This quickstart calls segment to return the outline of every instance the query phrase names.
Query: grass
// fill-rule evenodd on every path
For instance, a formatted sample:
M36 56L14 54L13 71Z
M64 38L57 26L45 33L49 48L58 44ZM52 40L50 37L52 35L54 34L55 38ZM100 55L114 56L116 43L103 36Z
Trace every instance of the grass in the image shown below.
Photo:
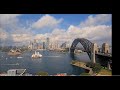
M101 69L99 73L97 74L100 75L112 75L112 71L105 69Z
M90 76L90 74L88 73L81 73L80 76Z

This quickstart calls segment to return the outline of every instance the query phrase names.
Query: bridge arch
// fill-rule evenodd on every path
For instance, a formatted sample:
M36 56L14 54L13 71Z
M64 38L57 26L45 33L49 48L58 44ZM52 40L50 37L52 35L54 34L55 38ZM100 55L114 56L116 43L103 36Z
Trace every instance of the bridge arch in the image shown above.
M74 53L75 48L79 42L81 43L88 55L91 60L91 51L93 44L93 43L88 40L84 38L78 38L74 40L72 44L70 49L70 53Z

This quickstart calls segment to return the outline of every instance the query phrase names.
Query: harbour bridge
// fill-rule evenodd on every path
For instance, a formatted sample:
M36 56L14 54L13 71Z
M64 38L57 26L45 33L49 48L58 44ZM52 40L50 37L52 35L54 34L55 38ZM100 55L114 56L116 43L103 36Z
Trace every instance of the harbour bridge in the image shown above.
M106 58L110 59L113 57L111 56L113 55L109 54L98 52L98 47L96 43L92 43L92 42L84 38L78 38L74 40L70 48L70 53L74 53L74 51L78 43L82 43L81 44L84 48L88 55L90 59L90 61L91 59L93 63L97 62L95 60L95 56L97 55L103 57L108 57Z

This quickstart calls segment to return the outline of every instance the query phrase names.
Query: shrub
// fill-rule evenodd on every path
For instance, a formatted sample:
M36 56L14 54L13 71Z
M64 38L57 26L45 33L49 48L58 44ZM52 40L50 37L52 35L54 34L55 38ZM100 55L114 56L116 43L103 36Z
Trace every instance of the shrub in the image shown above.
M70 63L74 64L78 61L74 60L71 60L73 61Z
M94 67L92 69L94 73L96 73L101 72L99 71L103 68L102 67L99 63L96 63Z
M88 73L83 73L79 74L85 76L83 75L87 76L90 76L90 74Z
M89 62L85 65L88 67L92 68L96 65L93 63Z
M48 73L46 72L40 71L42 72L38 72L37 75L42 76L48 76Z

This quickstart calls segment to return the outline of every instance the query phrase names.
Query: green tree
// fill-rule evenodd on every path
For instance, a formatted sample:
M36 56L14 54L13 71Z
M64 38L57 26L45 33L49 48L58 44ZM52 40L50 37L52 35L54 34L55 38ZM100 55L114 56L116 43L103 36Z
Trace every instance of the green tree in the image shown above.
M82 73L79 75L86 76L90 76L90 74L88 73Z
M70 63L75 64L76 61L72 60L72 62Z
M37 73L37 75L42 76L48 76L48 73L46 72L41 71Z
M92 68L96 65L94 63L90 62L89 62L85 65L88 67Z
M101 72L99 71L103 68L102 67L99 63L96 63L94 67L92 69L94 73L96 73Z

